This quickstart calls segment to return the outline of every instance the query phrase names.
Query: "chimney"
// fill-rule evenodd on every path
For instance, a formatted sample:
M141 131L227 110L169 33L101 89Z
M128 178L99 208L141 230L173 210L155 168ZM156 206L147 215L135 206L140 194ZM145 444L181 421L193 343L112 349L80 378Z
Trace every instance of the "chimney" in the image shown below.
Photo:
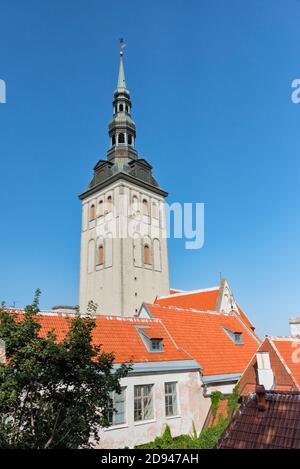
M289 320L290 328L291 332L291 336L294 337L300 337L300 318L299 316L297 317L291 317Z
M256 354L257 364L257 368L258 384L263 386L266 390L268 390L272 389L274 382L274 375L271 367L270 360L269 352L257 352Z
M259 411L266 411L268 406L265 396L265 389L263 385L257 385L255 389L257 398L258 408Z

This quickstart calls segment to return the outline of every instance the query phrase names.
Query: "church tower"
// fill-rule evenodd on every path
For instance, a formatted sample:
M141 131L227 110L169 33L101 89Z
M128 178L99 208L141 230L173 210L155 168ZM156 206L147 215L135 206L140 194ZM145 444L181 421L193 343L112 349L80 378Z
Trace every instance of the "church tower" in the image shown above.
M140 157L135 147L136 137L136 126L131 116L132 106L129 92L126 86L123 61L123 52L121 48L118 82L113 101L113 118L109 125L109 134L110 146L105 160L99 160L94 169L94 175L86 191L79 196L82 201L82 219L80 277L80 312L85 313L90 299L98 305L97 314L125 316L135 316L143 302L153 302L156 297L169 294L169 282L167 241L165 219L164 200L167 194L158 184L152 174L152 167L145 159Z

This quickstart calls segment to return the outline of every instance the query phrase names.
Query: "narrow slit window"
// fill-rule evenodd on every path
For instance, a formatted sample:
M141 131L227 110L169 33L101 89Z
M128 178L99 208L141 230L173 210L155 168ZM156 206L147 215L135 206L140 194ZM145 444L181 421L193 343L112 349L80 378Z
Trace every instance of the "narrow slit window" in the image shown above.
M95 218L95 206L93 203L90 207L90 221L93 221Z
M106 210L107 212L111 212L112 210L112 197L110 196L107 197Z
M144 247L144 264L150 265L151 263L151 255L150 248L148 244L145 244Z
M147 216L149 215L149 209L148 202L145 198L143 201L143 214Z
M104 249L103 245L100 245L98 249L98 265L103 265L104 263Z

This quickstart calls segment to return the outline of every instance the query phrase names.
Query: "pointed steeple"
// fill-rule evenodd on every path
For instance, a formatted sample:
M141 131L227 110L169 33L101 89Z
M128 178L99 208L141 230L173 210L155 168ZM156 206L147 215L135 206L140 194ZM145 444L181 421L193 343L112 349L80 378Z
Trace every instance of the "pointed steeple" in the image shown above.
M119 92L123 92L126 90L126 86L124 69L123 60L122 55L123 57L123 53L124 52L120 51L120 62L118 79L117 90Z
M135 124L131 117L131 107L132 107L129 90L126 88L123 58L123 49L125 46L124 40L120 40L121 45L120 54L120 59L118 79L117 88L114 93L113 110L113 118L109 125L110 147L108 151L108 159L112 160L116 158L120 158L128 160L137 159L137 152L135 148L136 130Z

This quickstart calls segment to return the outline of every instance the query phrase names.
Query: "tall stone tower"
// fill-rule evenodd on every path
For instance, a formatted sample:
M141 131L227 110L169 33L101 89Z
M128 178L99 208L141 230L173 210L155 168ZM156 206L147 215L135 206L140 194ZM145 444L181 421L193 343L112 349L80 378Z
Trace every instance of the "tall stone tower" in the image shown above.
M110 148L107 153L107 159L98 161L94 169L94 175L86 191L79 196L82 201L82 222L80 276L80 312L84 313L90 300L98 304L97 314L127 316L135 316L143 302L153 302L156 296L169 295L169 283L168 260L164 202L167 193L161 189L152 174L152 167L144 158L140 158L135 148L136 134L136 127L131 115L131 101L129 92L126 87L123 62L123 53L121 49L118 82L113 101L113 118L109 125Z

